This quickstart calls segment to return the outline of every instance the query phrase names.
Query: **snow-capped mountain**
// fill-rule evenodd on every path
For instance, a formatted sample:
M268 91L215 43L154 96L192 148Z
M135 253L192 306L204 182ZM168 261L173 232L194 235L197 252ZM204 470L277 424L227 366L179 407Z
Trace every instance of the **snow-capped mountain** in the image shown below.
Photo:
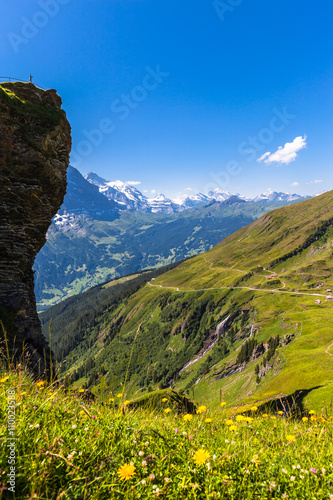
M123 209L136 210L143 212L151 212L148 202L148 198L143 195L138 189L128 183L117 180L115 181L108 181L100 177L95 172L90 172L83 177L89 182L96 185L99 189L99 192L106 196L110 200L117 202Z
M200 204L210 202L212 199L207 195L201 194L203 193L198 193L198 194L187 197L181 204L182 209L192 208Z
M226 200L232 196L232 193L229 192L224 190L220 190L219 188L214 189L216 190L210 191L208 192L208 196L210 199L210 200L214 199L217 201L221 201L221 202Z
M181 206L170 199L166 198L163 194L158 194L155 198L151 199L148 199L148 203L152 213L161 213L170 214L178 212L182 210Z
M67 172L67 191L62 205L54 219L54 221L58 226L69 220L70 216L80 215L87 215L92 216L98 220L113 220L117 215L120 207L116 202L108 200L99 191L97 186L86 181L77 169L76 169L69 165Z
M255 202L265 203L272 202L287 202L299 200L305 198L295 193L293 194L280 192L276 192L270 190L265 193L263 193L257 196L252 200Z

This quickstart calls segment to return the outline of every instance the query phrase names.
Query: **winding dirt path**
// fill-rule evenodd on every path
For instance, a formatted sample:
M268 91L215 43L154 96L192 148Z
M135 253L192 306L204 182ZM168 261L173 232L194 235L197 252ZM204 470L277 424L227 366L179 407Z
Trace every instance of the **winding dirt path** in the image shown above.
M329 356L333 357L333 356L329 351L332 346L333 348L333 343L331 343L327 348L325 351L325 354L326 352Z

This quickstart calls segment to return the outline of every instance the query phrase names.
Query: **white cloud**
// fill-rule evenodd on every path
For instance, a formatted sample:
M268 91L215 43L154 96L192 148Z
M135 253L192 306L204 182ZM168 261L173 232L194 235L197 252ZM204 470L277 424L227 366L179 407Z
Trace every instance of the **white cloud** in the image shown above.
M141 183L141 181L127 181L126 184L134 186L136 185L140 185Z
M269 152L264 153L260 158L257 159L258 163L259 162L263 161L266 157L270 156L272 154Z
M308 184L318 184L323 182L323 180L314 180L307 183Z
M191 187L187 187L186 189L185 187L185 191L192 191L192 188Z
M292 183L291 186L295 186L294 187L299 185L299 182L296 181Z
M288 164L296 159L298 151L306 147L306 141L307 137L305 134L303 139L302 135L297 137L291 143L287 143L282 147L281 145L275 153L265 152L257 161L259 162L264 161L265 164L277 163L278 164Z

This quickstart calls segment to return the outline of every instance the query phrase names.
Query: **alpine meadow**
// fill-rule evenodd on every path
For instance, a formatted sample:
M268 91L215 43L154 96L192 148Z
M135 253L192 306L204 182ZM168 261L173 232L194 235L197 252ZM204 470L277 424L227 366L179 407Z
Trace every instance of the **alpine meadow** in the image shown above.
M333 159L332 27L333 3L304 0L209 0L183 1L129 0L20 0L2 3L0 25L0 93L0 500L333 500Z

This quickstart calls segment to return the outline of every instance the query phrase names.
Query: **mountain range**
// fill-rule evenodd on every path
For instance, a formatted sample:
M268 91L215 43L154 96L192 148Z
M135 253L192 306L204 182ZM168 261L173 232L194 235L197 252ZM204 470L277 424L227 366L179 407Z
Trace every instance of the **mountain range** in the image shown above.
M102 178L93 172L88 172L84 177L88 182L98 187L100 193L106 196L109 200L117 203L119 209L138 210L145 213L157 213L172 214L206 203L213 201L217 201L222 202L228 200L231 196L235 196L245 201L266 203L271 202L283 202L300 201L306 198L296 194L269 191L261 194L252 199L217 188L213 191L209 191L207 195L200 193L188 196L183 201L179 200L171 200L161 193L151 199L145 196L135 187L129 183L118 181L108 181Z
M270 210L295 201L280 200L276 201L262 197L261 201L246 201L234 195L214 193L221 200L210 199L193 207L173 212L175 204L156 199L148 205L147 200L135 187L118 182L108 183L95 174L90 174L90 181L86 179L74 167L69 167L67 175L68 185L64 201L47 234L47 242L37 256L34 266L35 274L35 290L39 311L44 309L71 295L79 293L108 279L145 269L169 264L208 250L226 236L251 222Z
M296 407L318 410L330 404L333 387L332 289L333 285L332 249L333 241L333 191L294 205L285 206L265 214L247 226L226 237L211 250L180 263L172 269L154 275L142 273L107 282L50 308L40 315L46 337L52 319L52 347L60 360L67 359L62 365L62 373L69 373L78 386L91 387L102 382L115 391L121 391L125 372L127 378L126 399L160 388L172 387L206 403L209 408L217 407L221 397L228 404L246 409L255 404L272 404L275 399L286 413Z

